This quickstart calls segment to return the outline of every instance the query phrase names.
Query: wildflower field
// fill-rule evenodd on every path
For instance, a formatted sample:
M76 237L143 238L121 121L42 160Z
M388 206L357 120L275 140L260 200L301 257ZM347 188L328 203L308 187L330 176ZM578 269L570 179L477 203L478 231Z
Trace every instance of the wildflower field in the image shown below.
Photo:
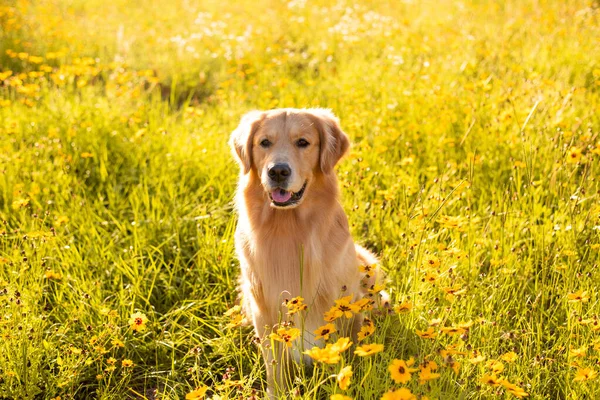
M244 113L253 109L320 106L332 109L353 142L351 152L337 167L344 204L355 240L379 254L394 312L383 314L341 292L327 319L342 321L360 312L368 317L358 338L345 338L324 320L319 348L304 350L315 362L298 376L287 399L600 399L600 254L600 2L591 0L421 1L274 1L230 2L198 1L2 0L0 4L0 399L259 399L265 390L265 369L257 342L236 306L238 266L232 245L236 218L232 204L238 171L226 141ZM299 346L297 327L281 326L263 340ZM289 299L290 312L307 313L300 299Z

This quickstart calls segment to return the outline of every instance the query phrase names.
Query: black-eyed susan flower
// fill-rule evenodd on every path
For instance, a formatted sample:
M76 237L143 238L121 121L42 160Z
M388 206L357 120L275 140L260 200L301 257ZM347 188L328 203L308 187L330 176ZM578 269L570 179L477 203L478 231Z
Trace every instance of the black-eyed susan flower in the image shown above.
M148 319L145 314L144 314L140 312L136 312L130 316L130 318L128 322L131 329L137 332L139 332L145 330Z
M324 348L314 347L311 349L304 352L306 354L316 361L328 364L335 364L339 362L341 358L339 353L331 349L330 344Z
M462 334L466 332L467 331L463 328L458 326L452 326L450 327L441 327L440 330L441 332L449 335L453 335Z
M332 344L327 344L325 348L314 347L311 349L303 353L308 355L313 359L317 361L329 364L334 364L340 362L340 354L348 349L352 344L349 338L343 337L336 342Z
M446 359L446 365L453 370L456 375L458 375L460 371L461 365L459 362L450 357Z
M399 314L402 313L407 313L411 311L413 307L413 306L412 302L408 301L405 301L405 302L395 305L393 308L394 311Z
M591 368L579 368L577 371L575 376L573 380L575 382L581 382L593 379L598 375L596 371Z
M566 158L566 162L572 164L579 163L582 159L582 151L580 148L576 147L571 147L567 152Z
M348 365L350 366L346 366L340 370L336 377L336 380L340 389L343 390L347 390L348 386L350 385L351 379L353 373L352 370L352 366Z
M208 387L204 386L201 387L196 389L186 394L185 399L188 400L198 400L203 399L206 394L207 390L208 392Z
M330 335L336 332L337 332L335 325L331 323L322 326L315 330L314 333L316 335L315 338L317 340L322 338L324 340L328 340Z
M437 273L433 272L427 272L424 278L423 277L424 281L431 283L435 283L438 278L439 277Z
M44 277L49 280L61 280L62 278L62 274L53 270L46 270L44 273Z
M370 336L375 332L375 328L374 324L370 323L363 323L360 330L357 335L357 341L361 341Z
M496 387L500 385L503 381L503 379L502 378L498 378L496 375L492 374L484 374L480 380L480 382L491 386Z
M304 303L304 299L299 296L285 302L285 304L288 309L288 315L292 315L307 309L307 305L305 304Z
M356 348L354 354L363 357L369 356L377 353L383 351L385 345L381 344L366 344Z
M351 303L352 295L346 296L335 301L335 305L333 308L337 310L341 313L340 317L344 316L347 318L352 318L353 314L360 312L360 307L355 304L356 303Z
M434 380L440 377L440 373L434 373L433 371L435 370L432 365L428 365L426 366L422 366L420 367L419 376L419 384L422 385L431 380Z
M343 337L338 339L335 343L327 345L327 346L331 346L331 349L336 352L341 353L347 350L353 344L348 337Z
M503 379L500 383L506 390L514 396L518 398L523 398L528 396L528 393L526 392L520 387L512 383L505 379Z
M364 298L360 299L353 303L354 306L358 307L359 311L364 311L372 309L373 301L372 299L368 298Z
M416 368L410 368L414 363L414 358L411 357L408 361L394 359L388 368L391 374L392 379L397 383L405 383L411 380L411 373L419 370Z
M579 348L575 348L571 347L569 352L569 356L572 357L585 357L587 353L587 346L583 346Z
M504 370L504 365L501 361L495 360L488 360L485 365L493 374L501 374Z
M134 366L134 364L132 360L128 359L123 359L121 363L122 367L126 368L130 368Z
M327 322L332 322L340 317L344 314L336 307L335 306L331 308L331 309L324 313L324 320Z
M416 330L416 334L422 338L429 339L433 339L437 337L438 333L434 332L434 331L433 327L431 327L426 330L427 331Z
M283 328L278 328L276 332L269 335L269 338L280 342L285 343L288 348L292 346L294 340L298 338L301 334L300 329L294 328L289 328L281 327Z
M371 277L375 268L375 266L373 265L361 265L360 264L359 269L360 272L365 274L367 278L368 277Z
M439 267L440 266L440 262L438 257L431 255L429 256L427 256L424 261L424 266L430 268L434 269Z
M580 302L584 303L589 301L590 297L589 298L588 292L580 289L579 291L572 293L571 293L567 295L569 303L570 302Z
M384 394L381 398L381 400L415 400L418 398L407 388L402 388L394 391L390 391Z

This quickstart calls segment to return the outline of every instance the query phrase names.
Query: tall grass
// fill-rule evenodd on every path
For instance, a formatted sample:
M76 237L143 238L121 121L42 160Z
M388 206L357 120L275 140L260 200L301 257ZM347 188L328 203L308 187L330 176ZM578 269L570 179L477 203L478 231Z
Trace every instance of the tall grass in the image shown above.
M243 113L251 109L319 106L333 108L353 142L351 153L337 168L353 238L378 253L388 277L387 286L400 313L375 319L376 332L363 342L384 344L384 351L365 359L346 352L343 363L353 366L352 382L344 394L357 399L380 399L389 389L408 388L419 398L464 399L512 396L506 385L488 385L496 359L505 367L494 375L520 387L532 398L597 398L600 342L598 275L600 243L599 169L600 157L600 11L596 1L419 2L256 2L162 1L127 2L7 0L0 7L0 398L183 398L196 388L209 387L207 398L260 398L265 385L264 368L252 331L223 314L235 304L238 267L233 252L235 217L231 203L238 171L227 147L227 138ZM318 364L295 384L299 398L326 398L341 391L332 377L341 366ZM419 385L417 372L406 385L395 384L387 368L394 360L412 357L421 368L435 360L441 377ZM135 331L128 319L138 311L149 318L144 330ZM432 325L433 339L418 337Z

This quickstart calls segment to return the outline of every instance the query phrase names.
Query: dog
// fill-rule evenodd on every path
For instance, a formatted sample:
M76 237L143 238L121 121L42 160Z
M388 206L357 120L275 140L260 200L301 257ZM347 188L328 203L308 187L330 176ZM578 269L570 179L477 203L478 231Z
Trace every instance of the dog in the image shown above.
M348 137L341 129L338 118L329 110L320 108L302 109L287 108L267 111L252 111L243 116L237 128L232 132L229 143L240 166L240 173L235 201L238 217L235 239L235 246L241 269L240 286L243 307L263 345L262 350L267 372L267 392L269 398L275 398L289 389L294 366L307 361L299 349L287 349L280 343L278 349L270 348L267 338L278 326L284 326L287 310L284 303L288 299L300 296L305 299L308 308L301 321L297 315L291 318L291 323L303 329L300 349L318 345L313 332L324 324L323 315L342 294L361 297L376 280L378 271L366 283L358 266L375 266L378 262L376 257L366 249L354 243L350 234L347 217L339 201L339 189L334 167L348 150L350 143ZM362 323L358 314L351 323L348 334L356 334Z

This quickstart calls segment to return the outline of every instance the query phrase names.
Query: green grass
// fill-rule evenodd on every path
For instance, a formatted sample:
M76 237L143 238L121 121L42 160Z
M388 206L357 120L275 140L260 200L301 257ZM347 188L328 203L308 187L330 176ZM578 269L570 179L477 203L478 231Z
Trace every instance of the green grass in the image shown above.
M147 1L133 7L131 2L7 0L0 7L0 399L183 398L196 387L209 386L208 398L259 398L265 384L264 366L250 328L227 328L230 318L222 315L235 304L238 266L233 249L234 214L232 202L238 171L226 142L244 112L253 109L320 106L333 109L353 143L352 152L336 167L354 239L379 254L394 303L411 302L411 312L375 318L377 330L367 343L384 343L385 351L364 360L347 353L342 363L353 365L352 383L345 394L356 399L378 399L390 388L408 387L415 395L439 399L513 397L502 388L481 383L488 362L514 350L518 357L500 375L523 388L534 399L592 399L600 396L598 378L574 382L578 368L600 369L599 297L600 195L600 8L593 1L407 2L372 1L356 7L350 2L269 2ZM394 384L387 369L392 360L414 357L419 366L427 359L438 362L440 378L419 386L417 374L407 385ZM332 377L341 367L319 365L297 382L301 398L326 398L339 391ZM138 310L148 316L148 329L134 333L127 320ZM462 366L456 375L440 352L453 344L462 353L451 357ZM439 328L472 321L473 325L457 336L439 333ZM415 335L439 318L433 341ZM587 302L569 301L568 295L583 289L590 296ZM465 289L453 298L442 289ZM435 283L425 281L426 273L435 274ZM134 367L122 367L123 359L134 361ZM440 266L426 267L430 259L439 260ZM581 358L570 350L586 348ZM480 353L486 361L472 364Z

